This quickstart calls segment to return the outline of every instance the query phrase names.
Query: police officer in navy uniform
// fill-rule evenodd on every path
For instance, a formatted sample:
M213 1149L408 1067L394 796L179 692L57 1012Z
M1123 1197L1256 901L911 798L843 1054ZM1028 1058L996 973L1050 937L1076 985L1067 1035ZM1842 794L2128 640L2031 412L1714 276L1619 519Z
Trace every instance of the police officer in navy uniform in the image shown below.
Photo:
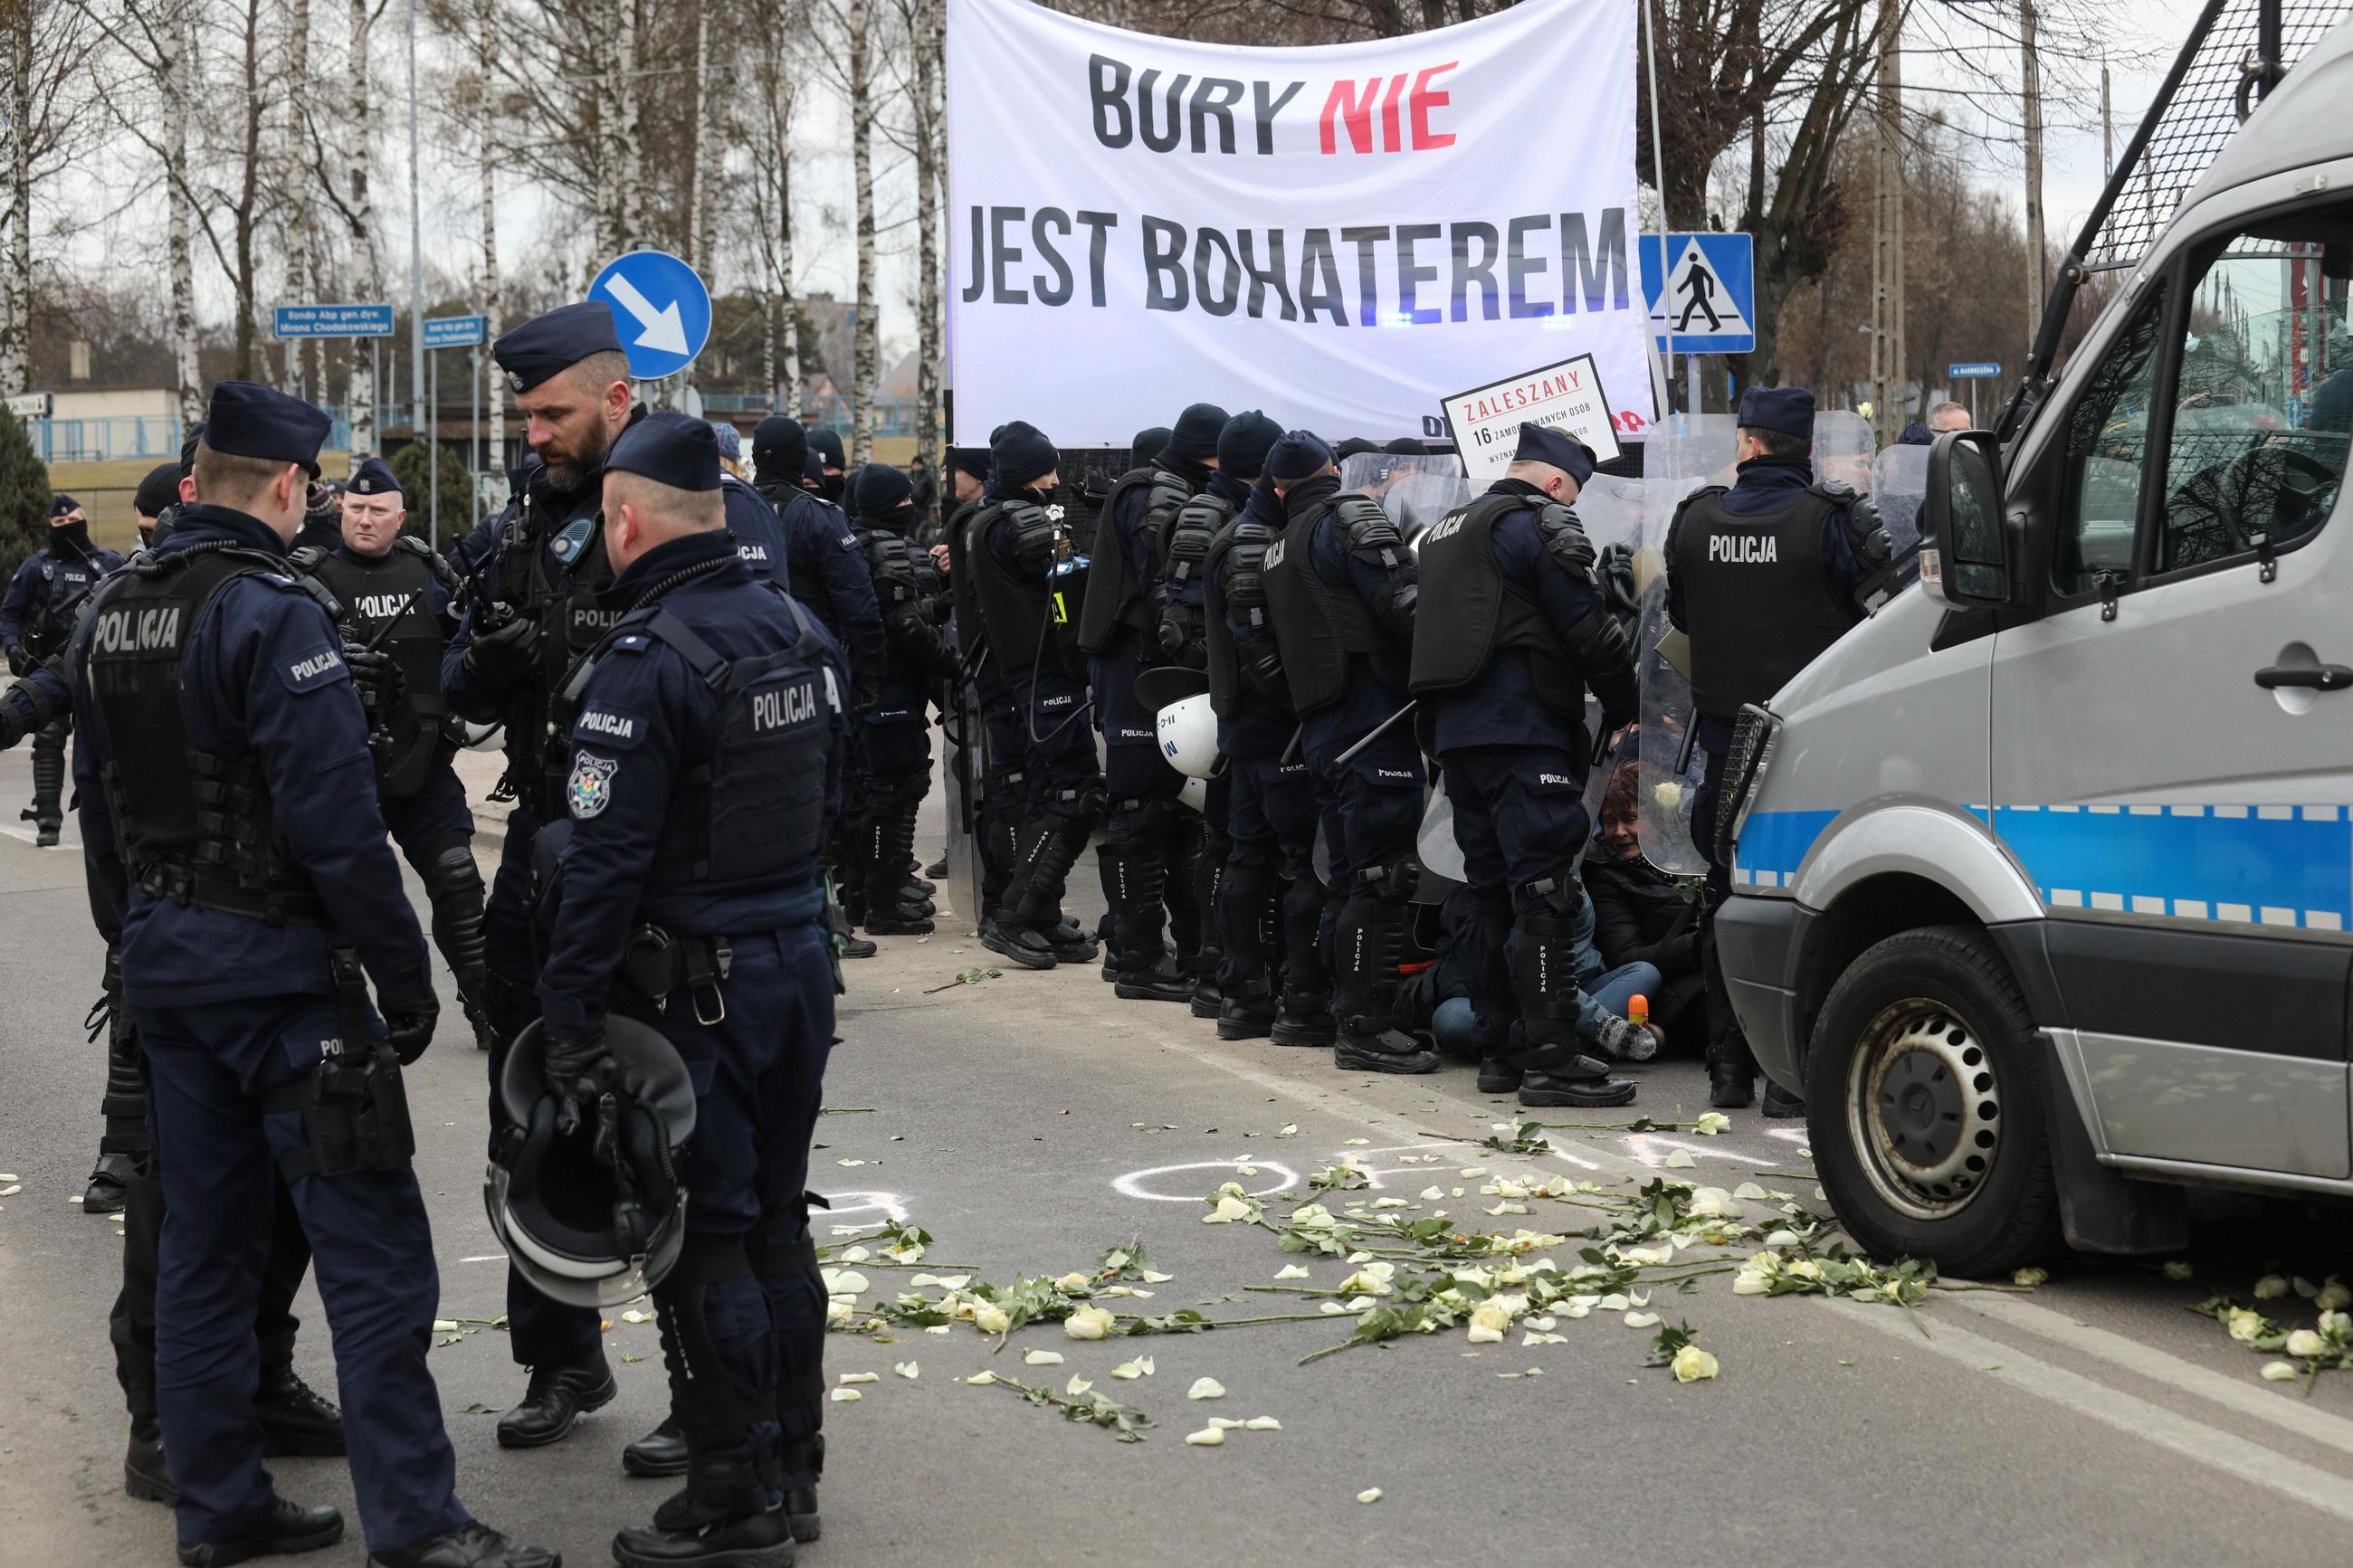
M1252 409L1231 416L1219 439L1219 487L1248 487L1240 512L1214 533L1203 558L1206 668L1220 750L1228 759L1225 784L1227 860L1217 908L1220 940L1219 1037L1227 1039L1273 1037L1285 1044L1331 1046L1330 985L1316 947L1324 892L1311 863L1317 816L1305 762L1287 755L1298 726L1266 606L1263 575L1265 553L1286 526L1282 504L1262 472L1268 453L1282 431L1267 415Z
M1015 739L1022 750L1024 805L1014 836L1003 900L982 931L983 944L1027 968L1051 968L1072 945L1062 933L1060 903L1069 873L1104 810L1104 788L1087 718L1088 690L1082 657L1071 634L1079 576L1052 490L1060 484L1058 450L1043 433L1018 419L1000 427L991 444L991 471L981 509L968 523L967 569L992 654L1008 685Z
M167 462L154 467L142 478L133 496L134 519L142 548L151 548L155 542L154 533L162 516L178 504L179 473L177 464Z
M1461 958L1481 1023L1481 1092L1518 1092L1523 1106L1616 1106L1632 1100L1636 1085L1609 1076L1611 1056L1648 1057L1655 1046L1638 1026L1605 1011L1577 987L1577 943L1590 935L1591 916L1577 868L1590 826L1582 800L1596 746L1637 716L1638 696L1630 635L1594 576L1595 552L1571 507L1595 469L1593 453L1565 432L1525 423L1507 472L1482 496L1453 510L1422 534L1419 555L1420 596L1410 676L1422 736L1441 767L1477 918L1461 931ZM1587 733L1584 700L1588 689L1600 700L1603 736Z
M1335 1063L1342 1068L1414 1073L1433 1070L1437 1055L1388 1023L1417 879L1416 842L1423 808L1423 763L1411 724L1402 719L1418 595L1413 559L1377 500L1344 491L1330 449L1308 431L1293 431L1271 448L1267 468L1287 512L1284 534L1265 555L1265 593L1326 840L1330 889L1323 938L1334 983Z
M265 1437L250 1412L259 1370L253 1320L277 1166L313 1249L346 1405L351 1470L372 1563L386 1568L541 1568L558 1560L473 1522L453 1490L454 1460L426 1358L439 1287L397 1069L428 1046L438 1012L426 949L375 806L365 722L328 614L283 567L329 420L323 412L258 384L219 384L177 527L149 560L102 588L73 646L80 825L110 921L120 919L122 989L152 1073L152 1110L166 1202L156 1305L156 1380L161 1425L178 1490L179 1558L197 1565L317 1548L341 1538L341 1514L280 1499L261 1464Z
M843 505L847 496L846 452L840 433L828 426L814 426L806 432L809 459L801 477L802 484L820 499L838 509Z
M90 543L85 512L75 498L59 492L51 499L47 546L22 562L0 602L0 643L12 675L22 677L64 647L78 609L100 579L121 563L122 556ZM71 729L69 715L58 710L37 732L33 752L34 796L21 818L35 822L39 847L58 845L62 823L66 743Z
M749 480L742 458L741 434L732 424L714 422L711 426L720 456L728 531L735 538L738 552L756 580L772 580L789 587L789 569L782 517Z
M620 572L606 595L620 618L566 685L569 836L561 851L549 957L542 977L546 1083L565 1118L593 1118L614 1068L603 1042L607 1012L620 1009L662 1030L701 1084L696 1131L681 1175L689 1194L686 1239L677 1265L654 1292L678 1424L690 1457L687 1485L646 1527L621 1531L613 1551L622 1564L790 1563L795 1519L814 1537L814 1418L827 1297L815 1271L803 1190L835 1013L818 872L828 813L837 805L848 672L830 637L786 595L754 580L725 534L715 442L702 422L658 413L615 444L603 480L606 552Z
M514 801L485 914L486 1002L495 1035L488 1078L494 1087L502 1074L506 1046L536 1014L533 845L542 825L564 818L567 757L561 736L551 734L556 695L574 658L596 644L614 617L598 598L614 575L596 524L605 458L622 431L644 414L632 404L627 363L607 304L591 301L558 307L504 333L491 348L526 420L526 440L543 461L479 549L467 604L442 662L443 692L452 711L470 721L503 723L507 766L501 787ZM498 1423L497 1438L504 1447L537 1447L569 1436L580 1415L609 1402L617 1393L596 1311L553 1301L511 1268L507 1293L511 1354L531 1372L525 1396ZM490 1121L494 1142L503 1130L504 1106L492 1088Z
M1725 1108L1748 1104L1754 1089L1755 1061L1729 1004L1712 940L1712 911L1729 893L1729 868L1717 862L1715 840L1722 764L1742 705L1764 702L1865 615L1855 599L1862 584L1890 558L1890 542L1870 500L1841 481L1817 479L1811 464L1815 396L1803 388L1750 388L1737 411L1737 482L1701 489L1682 503L1666 543L1667 606L1672 624L1689 635L1697 745L1706 758L1705 776L1693 802L1692 836L1711 867L1707 883L1708 919L1702 927L1709 999L1711 1102ZM1801 1116L1804 1102L1768 1081L1762 1108L1767 1116Z
M1103 738L1109 812L1104 838L1095 850L1107 909L1106 966L1122 998L1190 1002L1192 994L1191 955L1199 949L1199 920L1187 847L1187 813L1177 798L1183 780L1158 752L1155 711L1136 698L1134 679L1145 669L1176 662L1187 641L1181 616L1168 619L1176 646L1163 640L1164 576L1178 514L1207 488L1218 465L1217 442L1229 416L1205 402L1185 408L1162 450L1116 480L1097 521L1077 642L1088 655L1096 727ZM1178 908L1191 918L1185 968L1171 960L1164 936L1165 911ZM1207 537L1202 535L1183 567L1195 578Z
M851 490L852 522L867 558L889 641L887 665L875 703L860 719L865 766L863 816L847 863L850 877L864 876L864 927L871 936L930 934L935 909L907 875L913 860L917 816L933 777L929 710L934 692L957 674L959 658L939 625L946 601L938 571L913 537L920 521L909 477L891 465L871 463L862 468Z
M473 818L451 763L456 748L438 675L448 637L455 628L449 568L421 541L402 531L406 512L399 481L387 464L371 457L357 463L343 493L343 539L332 552L297 544L290 563L326 588L337 604L346 660L370 717L380 808L403 855L423 881L431 906L434 942L450 966L480 1048L490 1049L495 1036L484 1006L483 883L472 854Z

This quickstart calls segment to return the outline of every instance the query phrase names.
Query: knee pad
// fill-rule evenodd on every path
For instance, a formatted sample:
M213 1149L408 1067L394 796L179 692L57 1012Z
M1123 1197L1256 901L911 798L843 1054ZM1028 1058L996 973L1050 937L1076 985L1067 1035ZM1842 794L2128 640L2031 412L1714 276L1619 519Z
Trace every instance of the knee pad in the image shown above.
M747 1445L753 1426L776 1419L776 1344L768 1300L754 1271L744 1237L688 1234L675 1267L653 1292L672 1394L672 1409L686 1436L691 1453L699 1454Z

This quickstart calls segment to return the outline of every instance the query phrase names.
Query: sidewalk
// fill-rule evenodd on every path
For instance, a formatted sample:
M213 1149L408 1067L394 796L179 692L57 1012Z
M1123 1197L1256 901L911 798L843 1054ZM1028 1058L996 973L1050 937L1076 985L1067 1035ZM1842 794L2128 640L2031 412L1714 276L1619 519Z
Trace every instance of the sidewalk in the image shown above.
M478 858L495 865L503 849L507 817L513 803L488 799L506 766L501 733L482 750L459 749L455 754L452 766L464 788L475 824L474 847Z

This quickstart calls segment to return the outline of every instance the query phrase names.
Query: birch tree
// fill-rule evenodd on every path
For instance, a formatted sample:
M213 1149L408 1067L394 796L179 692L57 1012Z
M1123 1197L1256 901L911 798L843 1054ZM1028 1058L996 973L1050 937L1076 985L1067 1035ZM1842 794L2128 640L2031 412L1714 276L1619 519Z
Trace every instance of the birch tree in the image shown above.
M853 392L856 412L849 457L852 468L871 460L877 419L875 398L878 381L875 279L876 267L874 195L871 151L875 116L872 76L871 0L849 0L848 14L849 43L849 82L856 212L856 300L853 343Z
M797 9L788 0L760 0L754 29L759 41L753 83L760 109L754 121L754 216L757 246L766 283L764 373L780 410L801 415L802 347L795 293L795 237L792 208L793 116L797 100L797 60L789 42L798 33Z
M494 341L501 329L500 288L495 173L497 164L499 93L492 72L500 36L496 0L476 0L475 11L477 62L480 71L477 139L480 204L481 255L477 296L485 319L486 339ZM504 386L488 349L480 357L484 383L482 393L487 414L487 458L494 491L502 484L505 449Z

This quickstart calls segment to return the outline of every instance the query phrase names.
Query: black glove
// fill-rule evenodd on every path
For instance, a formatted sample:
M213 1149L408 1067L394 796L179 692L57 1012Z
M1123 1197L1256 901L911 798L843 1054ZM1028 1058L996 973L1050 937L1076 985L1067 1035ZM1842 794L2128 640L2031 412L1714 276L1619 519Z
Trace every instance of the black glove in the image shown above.
M5 652L11 675L19 678L26 676L33 667L34 661L25 648L20 646L9 646Z
M536 656L539 627L534 620L519 618L486 635L476 637L469 646L463 660L466 670L494 690L512 687L528 673Z
M1849 502L1845 521L1850 544L1859 564L1867 572L1873 572L1886 564L1893 553L1892 538L1883 524L1875 503L1870 497L1857 495Z
M1639 600L1634 566L1635 552L1630 544L1620 541L1605 547L1599 557L1596 574L1606 602L1621 621L1631 623L1639 613Z
M544 1042L543 1082L558 1101L556 1125L558 1131L568 1135L580 1126L582 1108L591 1105L612 1086L617 1066L607 1049L604 1022L599 1019L573 1034L548 1033Z
M420 996L399 1000L383 999L379 1005L387 1026L387 1041L402 1067L411 1065L424 1054L432 1039L439 1011L438 998L428 991Z
M400 701L405 692L405 675L390 653L346 644L343 657L365 710L372 721L383 721Z

